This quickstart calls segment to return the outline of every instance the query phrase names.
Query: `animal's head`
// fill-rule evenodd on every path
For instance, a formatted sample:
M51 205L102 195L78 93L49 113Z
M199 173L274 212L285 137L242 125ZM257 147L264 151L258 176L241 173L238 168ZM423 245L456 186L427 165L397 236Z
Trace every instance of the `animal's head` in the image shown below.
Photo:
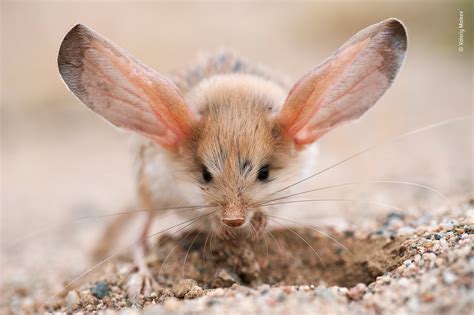
M128 53L83 25L76 25L64 38L59 52L58 63L61 75L69 88L84 104L116 126L134 131L151 139L171 152L185 165L194 181L201 188L206 199L218 208L218 218L226 225L232 227L242 226L252 218L264 196L274 191L274 184L291 172L291 160L294 155L340 124L357 119L371 108L392 83L404 59L407 43L405 28L398 20L389 19L368 27L357 33L320 65L314 68L296 82L287 95L275 83L254 77L242 75L215 77L200 84L194 97L186 100L194 103L193 108L200 107L201 113L192 112L181 92L170 80L139 62Z

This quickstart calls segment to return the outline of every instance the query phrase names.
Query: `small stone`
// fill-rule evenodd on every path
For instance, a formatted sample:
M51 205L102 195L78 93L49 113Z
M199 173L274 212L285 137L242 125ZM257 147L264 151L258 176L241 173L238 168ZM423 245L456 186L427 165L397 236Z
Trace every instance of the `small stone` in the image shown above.
M409 286L410 284L409 280L406 278L400 278L398 282L399 286L403 288L405 288Z
M423 295L422 298L424 302L433 302L434 300L434 295L428 293L428 294Z
M197 282L195 280L191 279L183 279L185 280L181 280L173 289L174 295L179 298L184 298L187 293L194 287L197 286Z
M442 235L438 233L436 233L435 232L434 237L436 240L440 240L442 237Z
M453 223L449 222L447 223L443 223L442 226L444 230L449 231L453 229L454 227Z
M215 280L214 278L213 285L215 287L229 287L233 285L234 283L238 283L239 282L237 276L230 272L225 269L221 269L216 272Z
M74 310L78 304L79 302L79 297L76 291L69 291L66 298L66 306L68 311L70 312Z
M391 277L388 275L384 275L380 277L379 276L381 283L385 284L389 284L391 281Z
M423 246L426 248L428 248L428 249L433 247L433 242L429 241L425 242L424 242Z
M216 288L218 289L213 290L208 293L208 295L213 296L223 296L225 292L224 289L220 288Z
M270 290L270 286L268 285L262 285L259 289L261 295L266 295Z
M411 227L403 227L398 230L398 235L405 235L414 233L414 229Z
M171 311L176 311L179 307L179 301L175 298L169 297L171 298L166 299L164 303L163 302L163 306L166 310Z
M464 229L467 234L473 234L474 232L474 225L467 225L469 226L465 226Z
M345 287L339 287L338 289L338 293L341 295L347 295L348 291L349 290Z
M212 306L217 304L220 303L218 300L214 299L209 299L206 304L208 306Z
M108 284L105 282L98 282L94 287L92 290L92 294L96 297L100 299L104 298L105 296L109 295L110 291Z
M443 277L443 281L447 284L449 285L454 283L457 279L456 275L453 273L449 271L444 271L442 275Z
M436 254L432 253L426 253L422 255L423 260L433 262L435 261L437 257L436 258Z
M415 255L414 259L413 259L416 264L419 264L421 260L421 256L422 255L418 254L416 255Z
M324 299L330 299L334 297L334 293L329 289L325 286L320 285L314 290L314 294Z
M349 238L353 237L355 233L353 233L355 232L351 230L347 230L345 231L344 232L344 236Z
M280 293L277 297L277 301L280 302L282 302L286 300L286 295L284 293Z
M354 287L349 290L347 294L350 299L354 300L358 300L362 299L363 296L367 290L366 284L360 283Z
M190 291L185 294L184 298L187 299L192 299L203 296L204 294L204 290L200 287L196 285L197 286L192 287Z

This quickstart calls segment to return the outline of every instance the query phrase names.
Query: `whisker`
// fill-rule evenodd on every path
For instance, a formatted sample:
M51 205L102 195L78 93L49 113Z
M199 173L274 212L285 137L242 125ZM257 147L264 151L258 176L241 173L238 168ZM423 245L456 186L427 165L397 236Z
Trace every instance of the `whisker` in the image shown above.
M267 218L270 220L286 229L287 229L297 236L299 238L307 245L311 248L315 255L317 256L324 267L325 269L326 267L326 265L319 254L301 235L292 229L284 226L284 225L271 218Z
M207 261L207 259L208 255L206 253L206 247L207 243L213 235L215 233L215 229L214 224L211 224L211 228L209 232L207 234L206 239L204 242L203 259L203 263L204 265ZM212 254L210 245L209 247L209 250L211 255L212 263L215 264L214 261L214 254Z
M168 210L179 210L162 217L165 218L173 215L176 213L181 213L193 210L204 209L212 207L212 205L199 205L197 206L189 206L171 207L155 209L142 209L126 211L121 212L98 215L81 217L67 222L63 222L56 224L45 226L37 230L21 236L15 238L10 244L6 245L7 249L14 247L17 247L20 243L25 241L39 234L63 227L93 219L97 219L108 218L116 216L124 215L143 212L165 211Z
M177 243L167 255L164 260L161 264L157 277L159 280L163 270L163 269L167 261L172 254L181 243L186 240L188 236L192 233L192 230L191 230L185 235L186 236L177 242Z
M253 236L251 236L253 239L255 244L254 245L253 251L255 252L258 244L257 239L258 241L257 233L255 227L254 228L252 221L251 223L250 221L248 226L250 227L251 231L253 231Z
M394 210L396 210L402 213L406 213L407 212L403 209L399 207L387 204L381 202L369 201L371 200L355 199L336 198L334 199L328 198L325 198L321 199L313 199L299 200L285 201L266 204L269 205L276 205L287 204L296 203L317 202L330 202L335 201L335 202L339 201L352 202L362 202L364 203L376 205L388 208Z
M427 125L404 133L389 139L382 142L377 143L366 148L351 155L346 158L327 167L292 184L278 190L270 195L273 195L282 191L286 190L299 184L315 177L333 168L342 164L359 156L376 148L396 142L410 136L432 129L450 124L455 122L472 119L472 116L461 116L457 117L443 121Z
M268 238L266 234L267 233L262 233L266 247L266 258L267 262L269 258L269 247Z
M208 232L206 236L206 237L203 249L202 258L202 262L204 266L206 261L207 260L206 257L206 247L209 236L212 230L212 225Z
M283 259L283 254L282 249L279 242L278 241L270 230L267 231L269 234L273 239L279 249L281 259Z
M184 279L184 274L186 262L191 249L197 238L198 238L202 231L200 230L196 236L195 236L190 245L186 253L183 263L182 271L181 276L182 279Z
M47 299L39 308L39 310L45 307L51 300L55 298L65 290L71 287L81 279L107 262L128 250L134 246L136 246L136 240L134 243L127 246L117 251L113 254L104 259L83 272L68 283L57 293ZM152 234L147 237L147 239L154 237L171 230L184 224L186 224L183 229L191 225L203 217L212 213L212 212L202 215L201 215L182 222Z
M445 195L439 191L432 187L422 184L414 182L403 181L393 180L370 180L372 181L349 182L327 186L317 188L280 197L269 200L263 202L258 204L260 206L267 204L267 203L284 199L317 191L329 189L338 187L354 185L363 184L396 184L413 186L423 188L432 192L436 194L440 197L444 199L448 204L452 204L451 200Z
M247 225L252 235L251 236L252 239L255 240L257 239L257 235L254 225L253 227L253 223L250 221L248 225Z
M213 254L212 241L216 234L217 233L212 233L210 238L209 241L209 245L210 251L212 258L212 259L215 264L215 258Z
M318 229L312 225L301 223L287 219L270 215L267 215L267 217L272 217L270 218L279 219L288 222L300 225L317 232L333 241L339 246L349 253L353 258L355 258L354 254L344 245L341 243L339 241L329 234Z

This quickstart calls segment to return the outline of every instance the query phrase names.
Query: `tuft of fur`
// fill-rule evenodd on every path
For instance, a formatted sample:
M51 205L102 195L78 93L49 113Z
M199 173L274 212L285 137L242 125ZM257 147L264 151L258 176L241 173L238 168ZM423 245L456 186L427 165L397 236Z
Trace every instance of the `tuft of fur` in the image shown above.
M262 68L239 57L234 53L225 52L211 56L173 77L173 81L183 93L187 103L197 119L190 136L179 152L172 152L163 149L153 142L142 138L137 152L138 162L137 174L139 198L144 206L152 209L171 205L175 206L178 200L184 205L210 203L222 208L223 212L217 217L228 216L242 216L248 220L260 209L256 204L288 180L288 171L280 175L281 170L288 169L297 155L289 139L284 135L279 124L273 118L283 104L289 88L284 82ZM271 166L270 178L263 183L256 179L259 169L265 166ZM213 176L212 185L208 185L203 181L202 172L205 166Z

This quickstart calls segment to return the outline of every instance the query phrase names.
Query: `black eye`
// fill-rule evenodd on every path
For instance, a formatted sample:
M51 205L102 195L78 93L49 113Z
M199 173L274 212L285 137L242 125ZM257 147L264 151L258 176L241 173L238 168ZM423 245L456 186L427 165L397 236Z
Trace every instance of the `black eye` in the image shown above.
M207 183L211 182L213 177L212 176L212 175L207 168L208 167L203 166L202 172L202 176L205 182Z
M269 166L267 165L265 165L261 167L258 172L257 179L260 181L264 181L268 179L269 175Z

